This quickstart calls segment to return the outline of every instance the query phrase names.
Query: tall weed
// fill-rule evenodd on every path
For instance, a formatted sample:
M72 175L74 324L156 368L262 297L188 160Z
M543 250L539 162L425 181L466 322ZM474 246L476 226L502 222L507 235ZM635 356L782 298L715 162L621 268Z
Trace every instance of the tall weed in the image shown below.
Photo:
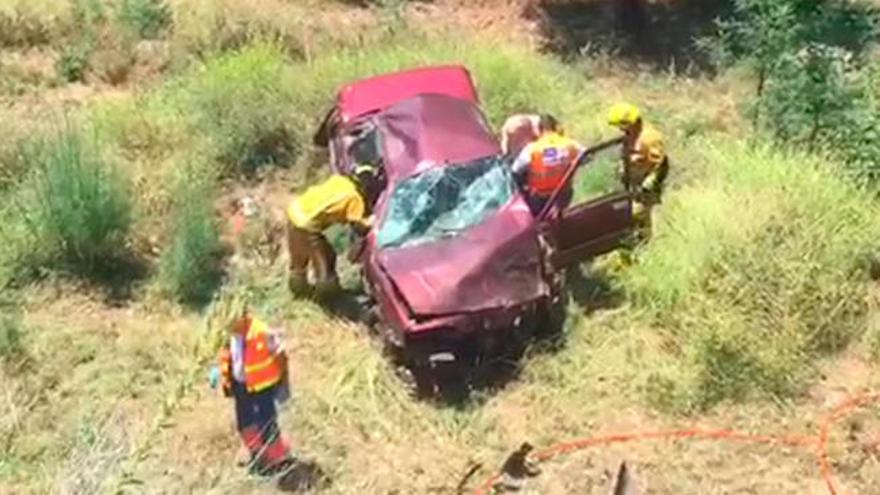
M86 271L109 267L109 263L126 253L125 242L133 217L130 185L126 177L116 165L103 157L96 142L78 130L68 128L54 135L36 138L24 146L22 156L31 173L19 194L17 205L28 232L37 245L47 251L45 262L64 261Z
M216 176L208 165L196 159L184 164L173 188L174 203L171 214L172 229L169 246L160 259L160 280L165 289L175 298L183 303L201 304L209 301L219 282L219 256L221 247L219 235L219 227L213 207L213 198L216 191Z

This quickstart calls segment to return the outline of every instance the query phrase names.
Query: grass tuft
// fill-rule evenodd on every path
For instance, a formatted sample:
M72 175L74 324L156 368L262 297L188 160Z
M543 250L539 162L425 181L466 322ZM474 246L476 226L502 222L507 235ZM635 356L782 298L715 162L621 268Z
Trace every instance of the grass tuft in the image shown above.
M133 217L130 188L126 177L118 167L104 158L99 150L99 145L82 132L69 127L52 136L36 138L23 146L22 158L31 172L17 200L17 205L28 232L39 248L46 250L46 264L61 260L87 272L110 267L113 260L121 259L126 251L125 242Z
M295 108L293 98L295 85L291 70L279 48L271 44L258 44L210 60L172 84L168 101L183 114L195 131L205 136L216 158L230 171L252 173L260 166L271 163L286 164L296 153L295 143L291 138L291 111Z
M117 15L118 21L129 30L135 33L142 39L156 39L162 37L171 27L173 19L173 13L169 5L163 0L122 0L118 6Z
M160 280L165 289L176 299L182 302L192 304L203 304L209 301L218 285L220 277L219 260L220 248L219 227L212 202L216 188L215 175L211 173L210 168L196 160L183 166L173 190L172 228L170 244L160 259Z

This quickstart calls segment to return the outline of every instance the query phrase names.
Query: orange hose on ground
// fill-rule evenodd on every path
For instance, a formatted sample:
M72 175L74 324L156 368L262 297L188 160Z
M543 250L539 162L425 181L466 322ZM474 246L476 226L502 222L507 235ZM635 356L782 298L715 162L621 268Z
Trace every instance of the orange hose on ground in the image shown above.
M831 495L838 495L839 493L828 457L827 446L830 429L832 425L855 410L880 399L880 393L866 393L849 399L839 404L824 416L817 435L806 436L794 435L755 435L727 429L710 430L698 428L627 433L596 437L590 437L554 445L535 453L534 458L540 462L545 462L561 455L593 447L638 441L669 439L703 439L775 444L806 448L814 447L813 454L817 456L820 472ZM487 494L502 477L502 473L496 473L476 489L475 495Z

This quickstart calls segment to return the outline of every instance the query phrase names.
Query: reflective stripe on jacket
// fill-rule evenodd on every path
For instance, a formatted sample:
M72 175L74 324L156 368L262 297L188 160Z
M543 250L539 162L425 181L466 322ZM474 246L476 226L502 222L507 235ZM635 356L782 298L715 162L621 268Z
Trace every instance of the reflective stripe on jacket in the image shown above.
M568 168L578 156L580 146L573 140L556 133L547 133L530 146L531 159L528 174L528 187L531 193L540 196L550 196L562 182Z
M343 175L333 175L322 183L312 186L300 195L294 198L287 209L287 215L290 221L295 227L314 232L321 232L333 224L342 223L355 223L366 224L366 204L364 199L353 180Z

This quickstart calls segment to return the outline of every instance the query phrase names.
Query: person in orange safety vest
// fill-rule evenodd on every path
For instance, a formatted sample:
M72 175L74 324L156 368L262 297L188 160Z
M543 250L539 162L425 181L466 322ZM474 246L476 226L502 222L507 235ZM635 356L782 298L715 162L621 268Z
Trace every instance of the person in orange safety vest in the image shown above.
M250 456L249 469L258 474L275 474L289 469L297 461L291 456L288 445L278 427L276 403L286 400L288 391L287 368L287 358L278 333L270 330L264 322L252 316L247 308L233 312L234 318L229 327L229 339L220 350L217 367L212 372L211 385L216 387L218 381L222 382L223 395L234 398L237 430Z
M527 199L532 213L536 215L543 210L554 191L561 185L569 168L585 149L580 143L564 135L556 119L549 115L541 115L539 122L540 137L523 148L513 163L512 168L514 175L520 178L520 182L525 184ZM558 198L558 207L565 208L572 199L572 189L569 183Z

